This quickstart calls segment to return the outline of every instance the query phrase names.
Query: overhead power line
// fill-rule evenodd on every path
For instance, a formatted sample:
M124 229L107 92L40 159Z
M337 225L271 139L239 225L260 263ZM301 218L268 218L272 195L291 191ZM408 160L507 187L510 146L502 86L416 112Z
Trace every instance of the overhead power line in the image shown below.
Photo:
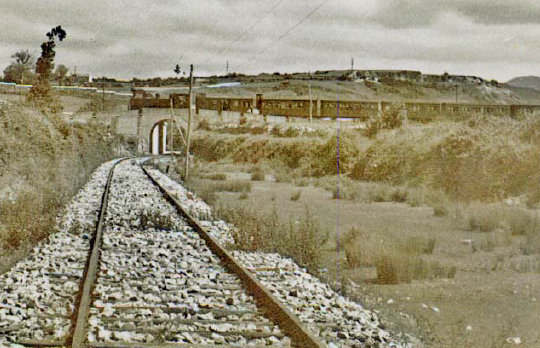
M206 63L230 49L237 43L247 35L255 26L261 22L273 12L278 6L282 4L285 0L279 0L267 11L266 11L264 15L258 19L253 23L235 39L215 54L205 60L202 65L206 65Z
M249 58L248 62L253 60L266 51L272 47L277 43L283 39L288 35L294 30L300 26L308 19L320 9L327 3L331 0L325 0L321 3L294 25L291 27L275 40L267 46L265 47L250 58Z

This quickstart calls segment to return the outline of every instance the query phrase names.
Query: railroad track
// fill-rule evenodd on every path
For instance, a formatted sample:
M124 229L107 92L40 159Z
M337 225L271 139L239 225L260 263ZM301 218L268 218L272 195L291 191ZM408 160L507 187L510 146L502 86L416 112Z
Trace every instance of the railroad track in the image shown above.
M64 341L69 334L77 296L79 292L80 280L83 276L92 237L92 232L96 227L104 190L109 173L116 162L112 161L103 165L95 171L86 185L69 204L62 218L57 221L58 232L52 235L48 240L37 245L32 251L29 257L16 265L8 272L0 276L0 347L8 345L15 341L33 342Z
M243 267L193 218L184 211L179 203L146 171L133 161L125 161L111 168L104 191L95 236L85 246L74 250L72 244L65 243L63 258L79 251L75 272L59 274L58 297L65 300L58 305L66 310L60 311L54 303L50 303L50 308L54 308L50 314L32 312L26 317L30 321L43 316L44 321L30 327L45 327L43 335L19 335L25 324L8 328L10 345L55 347L59 346L104 348L165 347L194 347L198 348L219 346L286 347L324 347L323 343L301 324L297 317L280 303L252 274ZM50 332L50 325L56 321L62 329ZM63 295L59 292L70 287L71 293ZM0 335L2 326L0 314Z

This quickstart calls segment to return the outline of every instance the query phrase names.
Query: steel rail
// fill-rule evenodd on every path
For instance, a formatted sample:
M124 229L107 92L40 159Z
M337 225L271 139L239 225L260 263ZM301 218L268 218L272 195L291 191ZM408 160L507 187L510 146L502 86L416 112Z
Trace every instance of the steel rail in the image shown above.
M101 252L100 248L102 241L104 218L106 213L109 194L115 167L120 163L130 158L124 158L114 164L109 173L102 199L99 217L96 227L96 232L91 241L91 251L83 275L84 281L82 291L79 292L72 318L75 325L72 326L72 332L66 341L66 346L76 348L84 348L87 332L87 320L92 299L91 296L91 291L94 284Z
M147 170L142 164L141 166L142 170L163 195L176 209L186 220L191 227L196 230L212 252L219 257L222 262L228 270L238 276L244 284L247 290L256 300L259 306L268 318L272 320L284 333L292 339L292 343L295 347L302 348L323 348L327 346L306 328L302 324L298 317L284 306L264 285L244 267L239 264L228 251L221 246L216 239L212 237L200 223L200 222L189 214L181 205Z

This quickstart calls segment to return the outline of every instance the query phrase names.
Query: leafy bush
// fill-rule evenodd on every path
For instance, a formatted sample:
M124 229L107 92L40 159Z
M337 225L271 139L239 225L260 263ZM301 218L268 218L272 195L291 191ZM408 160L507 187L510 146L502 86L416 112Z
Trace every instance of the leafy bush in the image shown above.
M334 135L321 146L316 147L313 152L310 163L313 175L316 176L334 175L338 173L338 166L340 174L346 174L351 172L359 154L359 149L357 139L354 133L342 131L339 136ZM339 164L338 161L338 153L339 155ZM338 144L339 146L339 153L338 150Z

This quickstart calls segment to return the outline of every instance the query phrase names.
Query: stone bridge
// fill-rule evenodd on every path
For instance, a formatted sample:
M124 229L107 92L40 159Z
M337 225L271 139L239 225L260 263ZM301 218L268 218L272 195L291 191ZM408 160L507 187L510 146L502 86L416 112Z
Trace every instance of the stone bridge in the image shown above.
M145 108L138 110L132 110L125 112L118 116L112 121L117 133L129 136L137 136L139 145L139 151L155 154L167 153L170 151L167 136L170 129L171 118L170 109ZM179 127L187 128L188 109L174 109L175 121ZM197 124L195 112L193 112L194 121L192 126Z

